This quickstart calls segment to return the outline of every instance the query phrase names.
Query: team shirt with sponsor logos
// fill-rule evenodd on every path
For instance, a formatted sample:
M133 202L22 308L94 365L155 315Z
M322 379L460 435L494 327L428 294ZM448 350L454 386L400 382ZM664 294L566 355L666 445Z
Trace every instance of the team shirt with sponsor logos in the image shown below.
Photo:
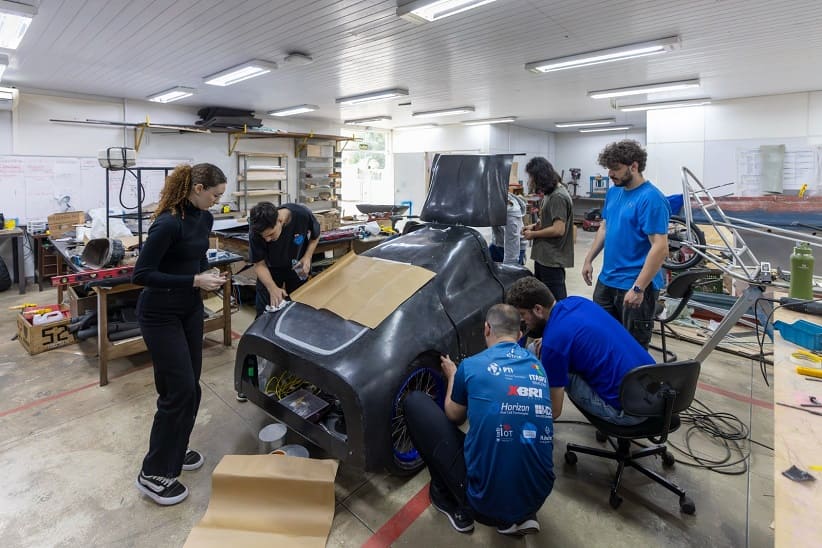
M553 444L553 420L547 377L538 359L532 353L512 342L498 344L462 361L455 375L451 397L454 402L466 406L470 427L466 437L464 449L467 472L467 497L472 507L482 514L508 522L518 521L538 510L552 489L554 479L552 454Z

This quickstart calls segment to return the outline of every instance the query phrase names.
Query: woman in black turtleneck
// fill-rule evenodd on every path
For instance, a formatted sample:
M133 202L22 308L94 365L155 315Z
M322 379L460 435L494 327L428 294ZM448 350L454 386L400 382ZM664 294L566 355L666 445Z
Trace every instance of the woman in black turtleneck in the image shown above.
M151 431L149 449L136 482L137 488L160 505L171 505L183 501L188 495L188 489L177 480L182 470L194 470L202 466L204 459L198 452L188 449L189 437L193 428L201 396L199 381L202 363L203 323L203 305L200 290L216 290L226 281L221 275L206 271L208 265L206 257L213 217L207 210L218 202L226 187L226 177L219 168L211 164L178 165L166 179L159 204L133 273L133 283L145 286L138 300L137 315L143 338L152 357L156 389L158 393L157 408Z

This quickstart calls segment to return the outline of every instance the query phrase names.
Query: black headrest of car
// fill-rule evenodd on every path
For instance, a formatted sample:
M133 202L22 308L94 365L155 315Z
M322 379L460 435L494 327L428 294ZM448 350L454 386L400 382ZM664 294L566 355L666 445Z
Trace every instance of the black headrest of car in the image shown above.
M513 155L507 154L499 155L436 155L432 164L430 188L420 216L423 221L446 224L478 227L487 226L498 226L506 224L508 184Z

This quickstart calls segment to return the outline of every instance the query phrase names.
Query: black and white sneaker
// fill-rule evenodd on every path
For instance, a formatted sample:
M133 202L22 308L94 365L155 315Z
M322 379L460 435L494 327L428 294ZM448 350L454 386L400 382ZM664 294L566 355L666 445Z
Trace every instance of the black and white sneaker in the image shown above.
M445 497L439 495L438 491L433 484L429 489L429 497L433 507L447 516L454 529L462 533L471 533L474 529L474 520L466 510L459 507L455 504L450 503L444 499Z
M194 450L187 449L184 459L182 467L183 471L189 471L196 470L203 466L204 462L204 457L198 452Z
M506 528L500 527L497 528L497 532L504 535L519 536L523 536L529 534L538 533L540 530L540 525L534 514L521 522L512 524Z
M236 400L239 402L247 402L248 400L246 394L239 392L237 392L236 395Z
M141 471L136 481L137 488L144 494L154 500L157 504L165 506L173 505L183 501L188 495L187 488L174 478L146 475Z

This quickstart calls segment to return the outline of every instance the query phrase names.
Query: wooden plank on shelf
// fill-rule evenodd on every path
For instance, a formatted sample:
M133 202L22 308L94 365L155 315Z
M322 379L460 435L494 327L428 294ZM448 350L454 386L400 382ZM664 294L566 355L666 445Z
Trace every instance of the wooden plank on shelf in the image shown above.
M239 191L235 191L231 193L234 196L258 196L279 195L283 195L287 194L286 192L277 190L248 190L247 192Z

